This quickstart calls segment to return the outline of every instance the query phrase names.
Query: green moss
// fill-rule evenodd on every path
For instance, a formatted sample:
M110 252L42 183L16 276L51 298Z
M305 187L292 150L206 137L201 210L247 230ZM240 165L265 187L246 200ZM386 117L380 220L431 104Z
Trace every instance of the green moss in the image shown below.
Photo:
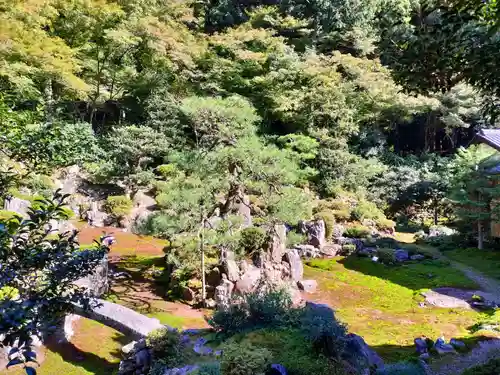
M117 217L122 217L128 215L132 209L133 205L131 199L126 196L109 196L106 201L105 208L107 212Z
M234 342L247 343L254 347L264 348L270 352L272 357L272 363L279 363L285 366L289 373L295 375L333 375L338 373L334 365L325 358L316 354L310 342L306 340L302 333L298 330L292 329L273 330L269 329L263 329L252 332L238 335L229 341Z
M495 358L486 363L486 364L473 367L467 370L462 374L464 375L496 375L500 374L500 358Z

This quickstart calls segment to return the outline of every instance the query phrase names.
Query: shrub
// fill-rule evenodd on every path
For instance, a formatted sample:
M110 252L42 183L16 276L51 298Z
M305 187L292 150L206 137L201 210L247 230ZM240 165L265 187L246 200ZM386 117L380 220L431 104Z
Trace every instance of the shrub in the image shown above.
M331 212L334 217L336 221L346 221L350 219L351 215L351 211L348 209L344 210L332 210Z
M301 317L302 309L293 307L291 296L285 289L272 289L265 292L259 292L249 293L238 299L234 299L228 309L219 309L214 312L211 318L208 319L208 323L217 331L221 332L227 336L231 336L237 333L253 329L269 327L283 327L298 326Z
M205 363L201 364L199 368L195 374L198 375L221 375L221 366L219 362L211 362L209 363Z
M287 233L286 244L288 248L290 248L296 245L302 244L306 242L306 236L302 234L298 233L294 231L291 231Z
M379 237L379 238L371 240L369 243L370 246L378 247L393 248L397 248L401 247L401 245L398 241L393 238L389 237Z
M377 253L380 261L385 264L390 264L394 263L394 257L395 249L389 248L380 248Z
M371 231L368 227L360 225L356 225L356 226L349 227L345 229L344 234L345 237L354 238L366 238L370 235Z
M258 227L250 227L242 230L240 234L240 247L244 249L248 253L261 249L264 246L268 236L262 228Z
M155 359L161 360L161 363L168 367L173 367L185 363L188 356L188 352L182 342L180 333L177 331L173 331L166 328L161 328L150 333L146 339L147 346L151 348L153 357Z
M268 367L272 362L272 354L269 350L252 345L252 344L243 342L239 343L232 341L227 344L223 349L223 355L221 361L221 371L223 375L264 375Z
M376 220L384 217L384 214L377 207L374 203L362 200L363 201L359 201L355 208L352 211L351 215L353 219L360 221L367 219L372 220Z
M337 364L326 357L318 354L313 350L312 343L306 339L303 333L300 329L290 328L286 329L263 329L235 336L233 340L245 341L255 346L267 349L273 354L273 363L278 363L284 366L290 375L336 375L337 366L343 370L343 366ZM342 370L340 374L346 374Z
M402 362L391 364L385 365L383 369L377 370L375 374L378 375L425 375L426 373L425 369L419 363L404 361L406 362Z
M105 208L107 212L113 215L118 218L128 215L132 209L133 205L131 199L126 196L109 196L106 201Z
M327 211L322 211L315 214L315 218L323 220L325 225L325 236L328 241L331 237L333 233L333 229L335 224L335 218L331 212Z
M178 173L179 171L176 165L174 164L162 164L164 165L159 165L156 169L156 170L162 178L167 179L171 177L175 177Z
M355 253L357 248L355 244L351 244L350 243L342 245L342 251L341 255L345 256L349 256Z
M385 231L389 231L394 229L396 224L395 222L384 217L380 217L382 218L377 218L375 221L376 227L380 230Z
M24 185L30 189L30 190L40 194L46 197L51 196L52 192L54 188L54 184L50 176L44 175L35 174L31 174L27 179Z

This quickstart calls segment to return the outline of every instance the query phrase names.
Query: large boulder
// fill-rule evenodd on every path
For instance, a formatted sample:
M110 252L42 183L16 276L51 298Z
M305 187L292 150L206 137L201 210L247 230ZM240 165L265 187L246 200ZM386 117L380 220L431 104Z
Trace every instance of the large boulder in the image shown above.
M302 280L304 271L303 265L300 257L297 251L298 250L289 250L285 255L285 259L290 265L290 275L292 280L296 282Z
M250 264L246 272L242 276L236 283L235 290L242 294L253 292L257 287L261 278L262 274L260 269L251 265Z
M224 258L222 264L223 262L224 271L230 281L235 282L239 280L240 276L240 272L237 264L235 260L234 253L230 251L227 251Z
M320 254L324 257L330 258L341 254L342 252L342 246L338 244L327 244L320 249Z
M280 263L286 250L286 229L285 225L275 225L273 229L273 234L272 232L271 240L268 245L268 250L270 261L277 263Z
M251 206L250 199L248 195L244 195L238 205L238 213L243 219L243 226L244 228L251 227L252 225Z
M344 354L347 361L351 363L357 363L361 362L366 368L371 369L373 368L380 369L384 367L384 363L380 356L372 349L367 345L363 338L355 334L350 333L347 336L346 344Z
M24 218L28 218L28 212L29 208L31 205L30 201L25 200L15 197L9 197L11 198L6 198L4 201L4 210L15 212L22 216Z
M312 245L318 248L320 248L325 244L326 240L326 230L324 221L321 219L317 219L315 220L307 221L303 221L299 223L300 227L300 230L306 234L308 239L308 244Z
M403 249L397 249L394 253L394 260L397 262L404 262L409 260L409 254L407 250Z
M220 285L215 288L215 301L217 306L221 309L225 309L229 308L232 292L234 288L234 284L230 281L229 281L225 275L223 275Z
M299 289L307 293L313 293L316 291L318 283L314 280L301 280L297 282Z
M320 253L320 249L317 248L312 245L306 244L300 244L302 245L297 245L294 247L297 251L300 257L303 258L316 258L320 257L321 251Z

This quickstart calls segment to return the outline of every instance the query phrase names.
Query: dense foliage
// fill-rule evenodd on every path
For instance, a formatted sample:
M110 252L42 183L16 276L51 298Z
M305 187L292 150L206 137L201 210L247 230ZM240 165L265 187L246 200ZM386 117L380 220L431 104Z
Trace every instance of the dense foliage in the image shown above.
M102 260L108 249L104 246L81 249L76 239L77 232L67 233L56 236L52 233L52 220L58 220L67 218L63 205L64 196L56 195L53 201L45 200L38 201L38 210L30 209L29 218L25 220L15 215L5 215L0 220L0 331L2 335L2 345L14 347L12 354L21 349L23 354L18 356L12 365L31 361L35 359L30 347L33 340L48 335L66 314L74 310L76 305L85 309L95 305L96 301L87 289L75 285L75 281L90 274Z

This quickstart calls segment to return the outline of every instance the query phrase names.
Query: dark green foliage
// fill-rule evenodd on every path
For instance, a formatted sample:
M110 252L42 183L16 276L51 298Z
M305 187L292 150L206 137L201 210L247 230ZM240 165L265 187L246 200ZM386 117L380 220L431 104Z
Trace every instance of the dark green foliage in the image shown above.
M292 327L298 325L302 311L292 307L292 301L290 295L286 290L280 289L274 289L267 292L262 292L250 293L243 296L241 300L237 297L228 310L216 310L208 322L215 330L229 336L245 331L259 328L270 327Z
M344 256L348 256L354 254L356 251L356 245L354 244L345 244L343 245L342 246L342 255Z
M74 310L74 302L87 309L95 305L97 301L89 295L88 291L75 285L75 281L90 274L102 260L108 250L105 246L95 246L85 249L81 249L76 239L76 233L67 233L52 237L47 227L50 220L60 220L66 218L64 201L67 197L56 193L53 200L38 200L38 210L29 209L29 220L5 219L1 222L0 239L0 261L2 265L0 272L0 289L9 288L17 292L17 298L0 300L0 329L5 336L4 344L11 345L16 342L19 348L29 344L29 338L33 335L49 334L62 317ZM32 278L33 274L43 274L45 283L40 284L37 278Z
M333 228L335 224L335 218L333 214L331 212L327 211L320 211L315 214L315 218L324 220L325 226L325 235L327 240L329 240L332 236L333 232Z
M483 365L475 366L467 370L462 374L464 375L495 375L499 373L500 371L500 359L493 359Z
M214 362L212 363L204 363L199 366L199 368L195 374L198 375L221 375L221 366L219 362Z
M370 235L371 231L369 228L361 225L355 225L357 226L352 226L345 229L344 234L345 237L354 238L366 238Z
M366 219L373 220L377 220L383 218L383 214L377 207L374 203L362 200L357 204L352 211L351 215L355 220L362 221Z
M188 349L182 344L181 335L177 330L171 330L167 328L164 328L151 332L146 339L147 346L152 349L152 354L155 359L161 361L162 365L166 366L169 368L184 364L188 356Z
M266 240L268 237L267 233L261 228L257 227L250 227L242 230L240 234L240 246L244 249L246 253L251 253L257 250L262 249L265 244Z
M106 200L105 209L111 214L118 218L124 217L129 214L132 209L132 200L126 196L109 196Z
M230 342L224 346L223 351L224 354L221 360L221 373L225 375L265 375L265 372L272 363L272 354L269 350L247 343L242 343Z
M280 329L262 329L247 333L242 333L231 338L231 342L247 342L258 347L267 349L272 353L273 363L277 363L283 365L286 369L288 374L293 375L308 375L312 374L323 375L340 375L344 373L343 366L339 366L335 361L328 358L315 352L310 341L305 337L303 332L299 329L289 328L282 328Z

